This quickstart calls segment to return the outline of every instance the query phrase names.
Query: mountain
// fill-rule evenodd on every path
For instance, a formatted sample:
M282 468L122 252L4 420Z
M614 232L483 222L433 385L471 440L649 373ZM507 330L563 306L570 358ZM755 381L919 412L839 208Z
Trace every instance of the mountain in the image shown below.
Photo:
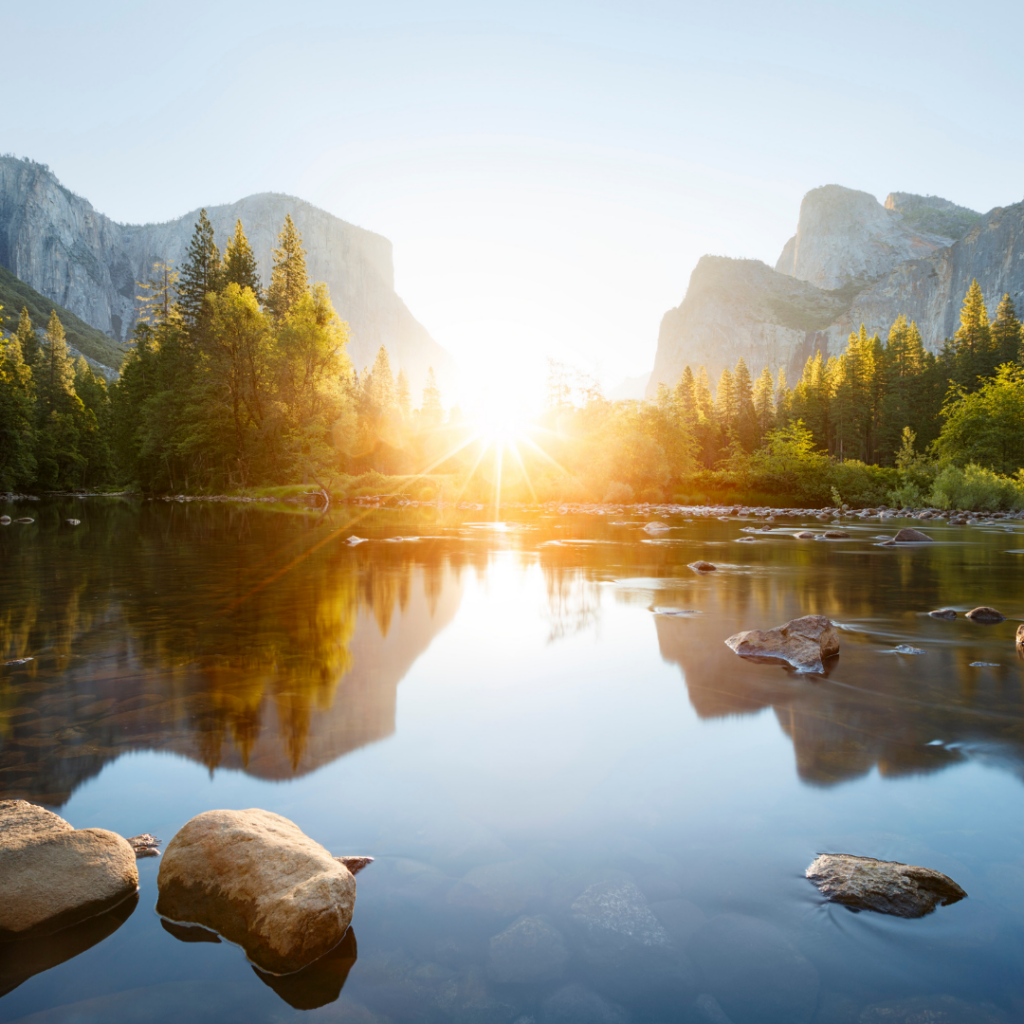
M198 216L198 209L164 224L121 225L95 210L89 202L66 189L46 166L12 157L0 157L0 263L28 285L120 343L128 338L134 325L137 282L149 279L154 262L165 261L181 265ZM260 193L227 205L206 207L222 251L239 217L242 221L265 281L269 281L273 249L286 214L290 213L302 235L311 280L326 282L338 314L350 324L349 355L358 371L372 363L380 344L388 348L393 368L405 367L414 391L423 386L428 367L433 366L444 389L454 386L454 361L431 337L395 292L391 242L380 235L348 223L300 199L277 193Z
M608 398L613 401L642 399L650 377L650 372L638 376L625 378L608 392Z
M27 308L34 328L41 337L46 328L51 313L55 308L64 328L67 342L72 356L83 355L93 368L109 378L115 376L123 355L120 345L61 306L49 300L16 277L4 267L0 265L0 308L2 308L0 328L10 333L15 333L22 308Z
M992 210L983 215L938 197L893 192L882 205L869 194L832 184L809 192L802 202L796 235L786 243L774 270L760 261L703 256L694 270L683 303L663 316L655 364L646 395L654 397L659 381L674 385L685 366L705 365L713 381L742 355L755 377L763 367L785 367L791 381L800 374L805 359L819 348L825 356L843 351L849 332L862 324L884 338L899 313L917 322L926 347L935 353L955 331L963 298L974 277L980 283L991 315L1006 292L1020 305L1024 292L1024 203Z

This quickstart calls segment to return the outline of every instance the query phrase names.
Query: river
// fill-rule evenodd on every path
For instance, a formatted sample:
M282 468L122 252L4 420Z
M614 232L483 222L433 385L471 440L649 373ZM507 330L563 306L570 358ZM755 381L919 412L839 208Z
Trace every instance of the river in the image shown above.
M40 1022L232 1021L463 1022L470 1024L899 1024L912 1021L1006 1022L1024 1018L1024 678L1013 635L1024 612L1024 522L967 525L848 519L838 540L795 539L796 531L827 529L815 518L726 517L623 511L600 515L538 510L407 509L271 510L240 504L69 497L0 508L36 522L0 527L0 797L23 797L56 811L74 825L170 838L193 815L212 808L262 808L285 815L333 853L376 857L359 876L354 925L341 948L298 977L260 974L231 943L180 941L154 912L159 857L140 860L139 899L50 939L0 945L0 1019ZM850 853L932 867L956 879L969 898L912 921L827 903L803 872L819 852ZM838 627L842 653L813 675L739 658L722 642L731 634L813 613L828 615ZM997 626L929 618L929 609L988 604L1008 616ZM878 543L904 524L925 528L934 543L892 548ZM719 566L703 575L687 567L698 558ZM653 517L669 529L644 531Z

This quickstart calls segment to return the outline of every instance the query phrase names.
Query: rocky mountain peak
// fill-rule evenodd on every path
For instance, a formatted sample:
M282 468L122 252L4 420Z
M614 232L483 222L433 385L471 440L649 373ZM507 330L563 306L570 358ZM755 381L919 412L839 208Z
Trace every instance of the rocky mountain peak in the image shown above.
M137 282L149 279L155 261L182 264L200 211L196 210L162 224L129 225L117 223L65 188L47 166L13 157L0 157L0 263L26 284L118 342L127 340L136 321ZM383 236L351 224L299 198L277 193L260 193L227 205L206 208L222 251L238 218L242 221L264 281L269 281L274 246L286 214L290 213L303 238L310 280L326 282L338 315L350 324L350 357L357 370L372 364L380 345L387 346L393 369L405 368L415 394L432 366L444 390L453 387L456 372L451 356L434 341L395 292L391 242Z
M958 240L964 237L972 227L982 219L982 214L937 196L926 196L901 192L891 192L885 200L884 208L901 214L905 224L914 228L953 240Z
M871 194L837 185L827 185L808 191L802 202L796 235L787 243L776 265L777 271L811 283L822 289L833 290L859 284L863 286L889 272L899 263L909 259L927 256L949 245L951 239L922 230L909 221L897 210L884 207Z

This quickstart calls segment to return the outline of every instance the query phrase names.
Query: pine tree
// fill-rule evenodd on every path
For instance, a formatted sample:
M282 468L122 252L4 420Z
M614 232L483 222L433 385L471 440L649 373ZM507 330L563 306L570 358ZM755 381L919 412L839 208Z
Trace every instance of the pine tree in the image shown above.
M421 416L427 427L436 427L440 425L443 419L443 409L440 390L437 383L433 367L429 367L426 383L423 390L421 412Z
M721 374L715 394L715 411L721 428L727 432L735 427L737 415L735 385L732 372L726 367Z
M0 335L0 490L12 490L33 484L35 477L34 389L31 371L23 358L21 344L18 336L4 338ZM23 320L28 318L23 310Z
M780 366L777 374L775 386L775 413L777 425L783 425L791 419L792 401L792 392L788 384L785 366Z
M1017 363L1021 361L1022 347L1022 325L1016 314L1015 305L1010 295L1006 292L998 307L996 316L991 325L991 334L995 349L995 357L998 364L1009 362Z
M733 375L734 383L734 397L736 412L735 429L738 438L745 451L752 452L758 439L758 428L753 399L753 382L748 368L742 356L738 359Z
M36 355L35 372L38 400L44 416L54 412L69 412L75 395L74 380L74 367L67 347L65 331L55 309L51 313L44 339Z
M379 349L373 366L368 375L364 377L363 387L370 405L379 413L387 412L395 403L395 383L391 369L389 357L386 348L382 345Z
M273 250L274 263L266 303L268 309L277 321L284 319L298 299L310 289L305 260L306 253L301 244L301 236L295 226L290 214L287 214L278 240L279 248Z
M256 297L258 301L262 301L262 288L256 258L244 232L242 221L237 219L234 234L225 247L223 263L223 284L234 283L241 288L249 288Z
M17 329L17 338L20 345L22 357L26 365L30 368L34 365L39 346L39 338L33 327L27 307L22 307Z
M178 280L178 300L186 326L193 331L200 329L206 295L220 289L222 269L220 253L214 239L214 231L204 207L200 213Z
M960 325L953 339L955 355L955 375L958 382L969 389L975 389L979 384L979 378L990 375L995 365L995 350L986 307L981 289L974 278L965 297L960 316Z
M682 374L674 390L676 404L682 423L691 431L697 422L698 414L694 390L695 380L690 366L686 365Z
M39 482L48 487L71 487L80 484L79 471L83 461L78 451L84 407L75 390L74 368L68 352L64 329L54 309L41 345L37 353L34 371L37 394L36 458Z
M752 392L752 401L757 428L757 440L759 444L768 432L775 427L775 408L774 381L770 370L766 365L754 384Z
M400 368L397 378L395 390L396 402L402 414L404 420L408 422L411 415L411 396L408 378L404 368Z
M159 324L167 321L172 314L179 273L173 270L170 263L158 261L153 264L150 277L147 282L136 282L142 293L136 296L137 310L136 321L148 324Z

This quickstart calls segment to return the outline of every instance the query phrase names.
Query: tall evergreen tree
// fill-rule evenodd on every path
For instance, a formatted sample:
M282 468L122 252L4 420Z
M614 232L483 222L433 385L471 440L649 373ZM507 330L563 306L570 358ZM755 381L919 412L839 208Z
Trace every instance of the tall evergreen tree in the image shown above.
M256 297L258 301L262 301L262 288L256 258L245 234L241 220L237 219L233 236L229 240L225 248L223 263L223 284L235 283L241 288L249 288Z
M395 399L405 421L408 422L411 415L411 395L408 377L404 368L401 368L397 376L395 390Z
M753 400L753 384L750 372L742 356L738 360L733 374L734 384L734 396L736 411L735 431L744 451L752 452L758 440L757 420Z
M775 407L774 382L771 371L766 365L754 384L752 394L752 401L757 428L757 438L758 444L775 425Z
M178 280L178 300L186 326L193 331L200 327L206 295L219 289L221 282L221 256L214 239L214 231L204 207L200 213Z
M266 304L273 317L279 321L286 317L299 298L309 290L309 284L305 258L306 253L301 244L301 236L295 226L290 214L287 214L278 241L279 247L273 251L274 262L270 286L268 290Z
M33 327L27 307L22 307L17 328L17 338L20 345L22 358L30 369L34 365L39 346L39 338Z
M34 372L37 391L37 412L36 455L40 482L49 487L73 487L79 484L79 472L82 462L79 452L80 427L84 411L82 402L76 394L74 369L68 350L63 327L55 309L51 313L47 329L36 357Z
M137 312L137 322L156 324L168 321L174 307L179 273L173 270L170 263L163 261L155 261L152 267L150 278L145 282L136 282L141 292L136 296Z
M368 400L372 407L381 412L387 412L395 403L395 383L391 368L388 354L386 348L382 345L379 349L372 368L364 378L363 386Z
M34 388L31 371L22 356L21 343L18 336L4 337L0 334L0 490L12 490L34 484L36 471L34 429L35 425Z
M966 294L960 315L960 323L953 340L955 356L955 375L958 383L972 390L979 385L979 377L988 376L995 368L995 352L988 315L982 292L978 282L974 279Z
M436 427L440 425L443 419L443 409L440 389L437 383L433 367L429 367L428 373L422 396L421 417L428 427Z
M1015 305L1010 295L1005 293L998 307L996 316L991 325L991 332L997 364L1009 362L1020 363L1022 353L1022 325L1016 314Z

